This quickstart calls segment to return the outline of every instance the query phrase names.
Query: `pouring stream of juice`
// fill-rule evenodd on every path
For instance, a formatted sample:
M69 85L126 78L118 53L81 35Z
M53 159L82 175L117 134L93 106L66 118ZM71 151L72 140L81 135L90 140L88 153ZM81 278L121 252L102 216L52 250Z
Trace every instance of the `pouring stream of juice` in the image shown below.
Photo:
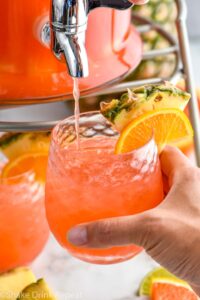
M73 95L75 102L74 117L75 115L75 126L77 142L77 150L80 150L80 145L79 128L79 121L80 113L79 102L80 96L79 83L77 78L73 78Z

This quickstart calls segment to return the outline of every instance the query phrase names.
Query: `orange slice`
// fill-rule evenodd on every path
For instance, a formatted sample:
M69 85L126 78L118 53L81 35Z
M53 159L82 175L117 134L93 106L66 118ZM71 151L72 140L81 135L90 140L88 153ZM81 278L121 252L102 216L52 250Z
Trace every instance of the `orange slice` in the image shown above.
M166 282L155 282L152 287L152 289L151 300L199 300L198 296L191 290L191 288L186 286L172 283Z
M2 178L9 178L24 174L25 172L32 171L34 172L36 176L36 180L40 181L41 182L45 182L46 175L46 171L48 159L48 153L46 152L42 152L38 153L30 153L24 154L16 158L11 160L7 163L3 169L2 174Z
M166 144L178 146L182 146L187 143L191 142L191 138L193 137L193 130L189 120L185 113L178 109L173 109L166 108L148 112L140 116L129 123L127 127L125 127L120 136L116 145L115 152L116 154L129 152L140 147L144 145L153 137L154 137L160 151L161 151Z

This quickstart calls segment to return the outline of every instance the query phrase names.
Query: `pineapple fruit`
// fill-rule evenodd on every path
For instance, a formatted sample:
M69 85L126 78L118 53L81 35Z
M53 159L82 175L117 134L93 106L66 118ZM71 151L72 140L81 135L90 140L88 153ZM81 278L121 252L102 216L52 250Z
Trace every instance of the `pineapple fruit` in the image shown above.
M50 143L50 132L29 132L27 133L6 133L0 136L0 151L4 156L10 160L28 152L42 152L40 151L48 152L49 147Z
M37 282L34 275L31 270L25 267L20 267L22 268L17 268L6 273L0 274L0 300L20 300L24 299L29 300L35 299L33 300L57 300L48 286L44 279L39 279Z
M144 17L148 18L157 23L165 25L166 30L167 29L171 29L173 25L170 25L175 21L176 15L176 8L175 1L173 0L150 0L148 3L142 6L134 6L133 9L135 12Z
M8 272L0 275L0 300L16 300L19 294L24 288L33 283L37 280L36 279L33 273L27 268L18 268Z
M49 300L56 300L56 297L55 297L45 281L43 280L45 279L40 279L35 283L33 283L31 284L22 291L17 299L18 300L22 300L26 299L27 300Z
M150 0L147 4L140 6L134 6L133 10L136 14L151 20L156 23L164 27L166 31L176 34L175 19L176 21L177 12L176 5L174 0ZM157 57L153 59L147 60L142 62L139 66L128 78L129 80L136 79L144 79L154 77L159 77L166 78L172 74L174 70L175 66L175 57L173 53L169 55ZM144 46L144 51L159 49L169 46L169 44L167 40L163 38L160 34L153 30L149 32L141 34Z
M130 121L146 112L162 108L176 108L184 110L190 98L191 95L167 82L160 85L148 85L128 90L128 92L122 95L120 99L114 99L110 102L101 102L100 106L101 108L101 112L105 118L113 124L116 129L120 132Z

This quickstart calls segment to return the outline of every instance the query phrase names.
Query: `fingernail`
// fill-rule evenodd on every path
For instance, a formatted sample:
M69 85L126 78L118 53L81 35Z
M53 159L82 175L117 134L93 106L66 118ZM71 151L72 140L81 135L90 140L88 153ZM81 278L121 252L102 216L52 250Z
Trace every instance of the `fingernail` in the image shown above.
M75 227L70 230L69 229L68 235L67 237L69 241L73 244L77 246L81 246L87 244L88 241L87 236L87 230L85 226L77 226L79 227Z

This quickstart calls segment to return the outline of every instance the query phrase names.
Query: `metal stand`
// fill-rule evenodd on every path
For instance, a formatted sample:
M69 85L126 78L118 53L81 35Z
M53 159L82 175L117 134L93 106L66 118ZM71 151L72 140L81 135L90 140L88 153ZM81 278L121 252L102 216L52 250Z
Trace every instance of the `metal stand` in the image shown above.
M183 74L185 74L186 88L191 94L192 98L189 104L189 109L190 117L194 131L195 135L194 136L195 149L196 159L197 164L200 168L200 118L198 106L198 101L195 89L194 77L193 76L192 64L190 55L190 51L188 35L187 28L186 29L187 9L186 4L184 0L177 0L177 6L179 14L179 18L177 18L177 31L178 33L181 58L183 63Z
M166 48L157 50L152 50L144 53L143 60L152 59L161 56L165 56L170 54L174 54L176 59L175 68L173 74L167 78L154 78L124 82L108 87L106 87L101 90L85 96L83 97L93 97L107 94L114 94L120 92L124 92L126 89L146 84L157 84L167 80L176 83L179 78L184 77L185 79L187 91L191 93L192 97L189 107L191 121L194 129L195 135L194 139L197 164L200 168L200 119L198 107L198 102L196 94L193 76L189 45L188 36L186 25L187 11L185 0L176 0L177 10L178 11L176 24L178 35L178 42L171 33L169 33L159 25L155 24L150 20L133 13L133 18L139 23L138 30L141 33L153 30L157 31L160 35L168 41L170 46ZM39 122L0 122L0 131L8 132L9 131L21 132L26 131L43 131L51 129L59 120L55 121Z

